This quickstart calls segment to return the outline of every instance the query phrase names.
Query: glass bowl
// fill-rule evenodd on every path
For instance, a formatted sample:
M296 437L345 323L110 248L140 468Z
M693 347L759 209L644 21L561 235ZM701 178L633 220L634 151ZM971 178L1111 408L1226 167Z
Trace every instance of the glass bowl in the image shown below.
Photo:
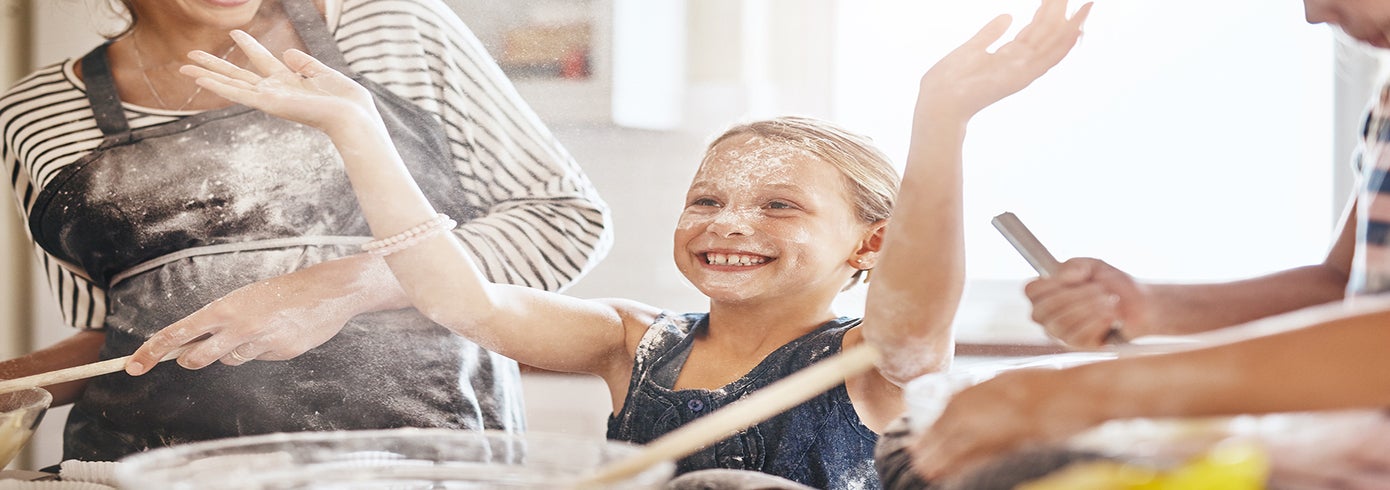
M491 431L479 432L442 429L403 429L286 433L206 441L150 450L125 457L115 469L115 478L122 489L197 489L201 490L338 489L552 489L572 486L596 469L640 450L640 446L617 441L537 432L518 434ZM660 488L671 477L675 466L670 462L653 467L629 480L603 488L630 489Z
M23 390L0 394L0 468L7 466L28 442L52 401L51 393L41 388L30 388Z

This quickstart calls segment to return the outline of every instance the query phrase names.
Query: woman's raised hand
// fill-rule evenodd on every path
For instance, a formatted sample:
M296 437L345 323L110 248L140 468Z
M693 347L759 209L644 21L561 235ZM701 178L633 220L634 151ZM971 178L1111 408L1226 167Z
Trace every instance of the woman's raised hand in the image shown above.
M921 79L920 100L928 105L936 116L971 117L984 108L1026 87L1065 57L1081 36L1082 28L1093 3L1085 3L1069 19L1066 13L1068 0L1043 0L1029 25L1022 29L1015 38L991 53L987 49L1005 33L1011 22L1010 16L1004 15L995 18L970 39L937 62Z
M358 83L300 50L292 49L286 51L282 59L275 56L251 36L240 30L233 30L230 36L250 61L250 69L241 67L203 51L191 51L188 58L196 64L184 65L179 72L194 78L198 85L227 99L273 115L321 129L331 134L337 129L379 119L370 93Z

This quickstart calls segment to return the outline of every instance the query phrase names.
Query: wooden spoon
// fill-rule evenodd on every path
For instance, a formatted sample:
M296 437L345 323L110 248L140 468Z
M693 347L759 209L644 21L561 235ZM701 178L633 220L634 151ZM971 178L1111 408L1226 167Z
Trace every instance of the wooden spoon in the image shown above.
M0 394L36 387L43 387L102 375L124 370L125 364L133 355L117 358L41 373L13 379L0 381ZM194 344L190 343L173 350L162 358L160 362L177 358Z

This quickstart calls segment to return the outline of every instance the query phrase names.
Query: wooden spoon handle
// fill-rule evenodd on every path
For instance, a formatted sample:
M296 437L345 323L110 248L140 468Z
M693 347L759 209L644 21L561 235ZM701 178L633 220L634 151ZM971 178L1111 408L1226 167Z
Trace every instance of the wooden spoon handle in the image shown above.
M123 370L126 363L132 356L116 358L42 373L8 380L0 381L0 394L36 387L43 387L92 377L111 373ZM190 344L181 347L172 351L163 358L161 362L176 358L189 348Z

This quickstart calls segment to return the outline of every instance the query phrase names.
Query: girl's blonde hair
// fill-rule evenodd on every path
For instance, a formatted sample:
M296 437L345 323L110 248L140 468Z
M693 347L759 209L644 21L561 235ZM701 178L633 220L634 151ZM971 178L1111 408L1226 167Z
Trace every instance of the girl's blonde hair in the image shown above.
M870 138L849 131L826 121L807 117L787 116L735 125L713 140L706 148L706 160L713 154L712 150L721 143L736 136L752 135L769 142L807 151L836 168L844 178L849 189L856 216L867 225L888 219L891 215L900 183L900 177L888 157L874 145ZM862 276L867 282L867 270L860 270L853 275L845 289L855 285Z

